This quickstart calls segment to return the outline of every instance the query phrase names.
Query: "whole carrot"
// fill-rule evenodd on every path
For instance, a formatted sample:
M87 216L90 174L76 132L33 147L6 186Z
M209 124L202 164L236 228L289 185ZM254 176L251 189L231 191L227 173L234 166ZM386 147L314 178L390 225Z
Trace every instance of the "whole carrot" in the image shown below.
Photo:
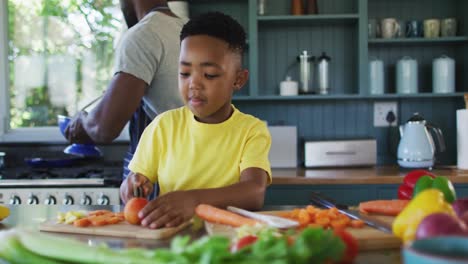
M373 213L394 216L398 215L405 207L409 202L409 200L371 200L373 201L361 202L359 205L359 209L361 212L368 213Z
M196 207L195 211L196 215L206 221L219 224L223 224L235 227L238 227L244 225L248 225L252 226L258 223L258 221L238 215L229 211L217 208L210 205L205 204L201 204Z

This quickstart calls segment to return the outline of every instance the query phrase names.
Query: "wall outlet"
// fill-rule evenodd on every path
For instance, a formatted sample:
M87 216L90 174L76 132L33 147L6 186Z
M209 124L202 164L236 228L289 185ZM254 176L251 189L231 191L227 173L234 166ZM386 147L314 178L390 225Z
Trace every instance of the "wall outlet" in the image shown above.
M375 102L374 105L374 127L388 127L389 125L393 126L397 126L398 124L398 117L397 102L396 102L390 101L392 102ZM387 121L387 117L391 111L394 115L394 120L391 124Z

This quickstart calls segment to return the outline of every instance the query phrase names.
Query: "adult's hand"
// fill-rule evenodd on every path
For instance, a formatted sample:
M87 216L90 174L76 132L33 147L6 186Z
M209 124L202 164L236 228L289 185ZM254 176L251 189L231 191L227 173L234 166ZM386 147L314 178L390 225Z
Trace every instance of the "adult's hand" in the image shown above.
M95 108L88 113L84 112L80 112L74 117L66 131L67 139L74 143L110 143L119 135L133 114L138 108L148 85L142 80L130 74L124 73L117 73L113 78L102 99Z
M85 120L87 116L87 112L83 111L80 111L71 119L69 123L65 129L65 136L70 142L75 143L85 144L88 143L88 144L93 143L93 141L89 136L86 131L84 127L84 120Z

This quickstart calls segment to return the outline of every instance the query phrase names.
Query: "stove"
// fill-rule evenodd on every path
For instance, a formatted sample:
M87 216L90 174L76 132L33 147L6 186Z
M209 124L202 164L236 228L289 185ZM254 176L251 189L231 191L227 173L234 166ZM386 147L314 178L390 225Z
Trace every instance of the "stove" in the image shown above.
M39 204L47 204L52 205L56 204L71 205L120 205L119 189L122 177L122 166L113 166L92 164L83 166L73 166L62 168L34 168L26 167L6 169L0 173L0 204L13 204L11 205L26 204L32 205Z

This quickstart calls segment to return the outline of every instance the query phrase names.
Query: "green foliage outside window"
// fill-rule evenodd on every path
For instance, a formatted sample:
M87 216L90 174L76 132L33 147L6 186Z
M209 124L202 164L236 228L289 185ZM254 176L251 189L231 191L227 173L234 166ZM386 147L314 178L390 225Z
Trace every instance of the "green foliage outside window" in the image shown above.
M58 124L56 118L57 114L68 114L65 108L52 105L47 84L48 68L46 62L44 76L45 82L40 86L31 88L25 98L23 107L15 105L15 99L18 95L14 80L15 76L14 61L18 56L39 55L43 56L47 62L48 57L55 55L72 56L76 61L77 97L75 103L83 96L81 67L83 57L85 52L92 51L96 58L96 87L101 91L105 89L109 80L113 61L115 37L121 29L122 22L116 14L118 0L8 0L8 19L10 86L10 128L41 126L50 126ZM38 28L29 22L38 17L42 22L42 41L26 44L15 40L15 29L21 26L21 30L28 32L28 28ZM60 30L51 25L51 19L58 20L69 29L73 29L71 42L55 43L48 38L49 31ZM91 32L91 38L82 31L77 25L77 17L83 18L79 26L88 28L87 32ZM21 25L14 24L25 22ZM21 20L15 19L20 16Z

